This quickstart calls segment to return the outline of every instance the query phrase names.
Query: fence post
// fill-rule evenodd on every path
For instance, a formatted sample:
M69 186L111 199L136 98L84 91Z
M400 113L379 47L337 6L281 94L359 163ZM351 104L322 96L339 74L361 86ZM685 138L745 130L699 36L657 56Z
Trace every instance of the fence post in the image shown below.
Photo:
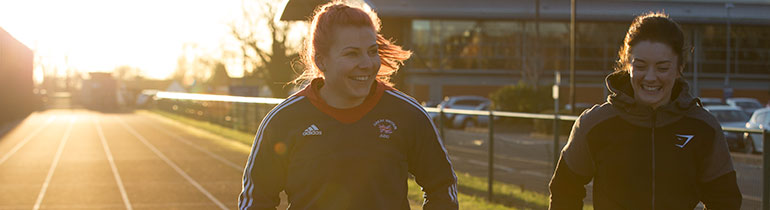
M488 158L488 200L491 201L493 200L493 193L494 171L494 117L492 109L490 107L489 114L489 123L488 127L489 132L488 136L489 138L488 149L489 160Z
M767 139L770 139L770 133L768 132L768 128L764 126L760 126L760 129L762 129L762 133L763 139L762 138L763 146L763 180L762 209L766 210L770 210L770 150L770 145Z
M443 141L445 135L444 134L444 108L443 106L439 106L439 114L438 118L439 118L438 122L439 126L440 137L442 140Z
M556 71L555 74L555 82L553 86L552 92L554 101L554 117L553 130L554 134L553 151L553 163L552 168L554 172L555 172L559 159L559 129L559 94L560 76L560 72Z

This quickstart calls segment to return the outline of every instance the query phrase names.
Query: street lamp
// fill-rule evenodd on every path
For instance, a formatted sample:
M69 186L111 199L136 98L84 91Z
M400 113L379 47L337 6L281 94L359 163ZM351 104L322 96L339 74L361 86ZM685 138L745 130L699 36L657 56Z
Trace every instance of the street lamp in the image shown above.
M726 74L724 82L724 86L723 95L725 99L732 97L732 89L729 84L730 73L731 41L731 24L730 9L735 6L731 3L725 3L725 6L727 18L726 43L726 56L725 60Z

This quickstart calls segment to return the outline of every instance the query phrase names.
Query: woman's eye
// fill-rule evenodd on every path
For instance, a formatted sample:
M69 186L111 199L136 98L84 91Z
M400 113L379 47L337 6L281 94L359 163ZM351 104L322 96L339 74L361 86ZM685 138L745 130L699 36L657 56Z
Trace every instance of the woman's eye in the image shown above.
M343 54L345 56L355 56L358 54L355 52L348 52Z

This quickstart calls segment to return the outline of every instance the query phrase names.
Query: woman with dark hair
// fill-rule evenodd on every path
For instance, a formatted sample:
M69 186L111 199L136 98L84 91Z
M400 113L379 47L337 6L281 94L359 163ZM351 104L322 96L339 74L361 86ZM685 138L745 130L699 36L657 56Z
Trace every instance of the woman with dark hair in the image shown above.
M697 99L690 95L688 83L681 78L687 49L680 26L663 13L649 13L635 18L628 31L620 51L615 71L606 77L606 84L611 93L604 104L596 106L582 113L574 125L567 144L562 151L560 160L550 183L551 198L550 209L582 209L586 185L593 180L593 204L596 209L693 209L700 201L709 209L740 209L742 197L737 186L735 173L722 129L716 119L700 106Z
M266 115L259 128L243 175L243 190L239 197L239 209L274 209L279 203L279 192L286 191L291 209L410 209L407 197L407 180L411 172L425 193L424 209L457 209L457 179L443 144L425 110L412 98L392 88L388 80L411 54L379 34L380 20L373 11L335 2L318 7L312 19L303 57L307 70L294 81L306 85L303 90L285 100Z

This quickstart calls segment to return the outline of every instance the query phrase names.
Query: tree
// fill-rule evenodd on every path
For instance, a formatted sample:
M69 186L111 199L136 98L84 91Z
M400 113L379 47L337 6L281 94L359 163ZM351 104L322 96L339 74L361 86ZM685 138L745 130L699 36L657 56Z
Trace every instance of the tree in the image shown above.
M116 67L113 71L113 76L118 80L124 81L133 80L141 76L141 70L138 68L127 65L123 65Z
M287 97L289 88L286 84L292 80L296 74L292 66L292 62L298 58L299 42L291 42L287 38L292 29L299 26L295 23L277 22L276 18L278 14L280 1L259 0L255 2L245 0L242 2L243 20L239 22L230 24L231 33L241 44L241 49L243 60L244 77L254 77L263 79L267 84L271 91L274 97ZM263 42L270 42L268 47L264 47L269 44ZM259 32L263 33L267 32L268 36Z
M195 43L185 43L182 49L182 53L177 59L177 66L172 76L173 80L177 81L186 86L188 86L206 81L213 75L216 64L222 62L213 56L206 53Z

